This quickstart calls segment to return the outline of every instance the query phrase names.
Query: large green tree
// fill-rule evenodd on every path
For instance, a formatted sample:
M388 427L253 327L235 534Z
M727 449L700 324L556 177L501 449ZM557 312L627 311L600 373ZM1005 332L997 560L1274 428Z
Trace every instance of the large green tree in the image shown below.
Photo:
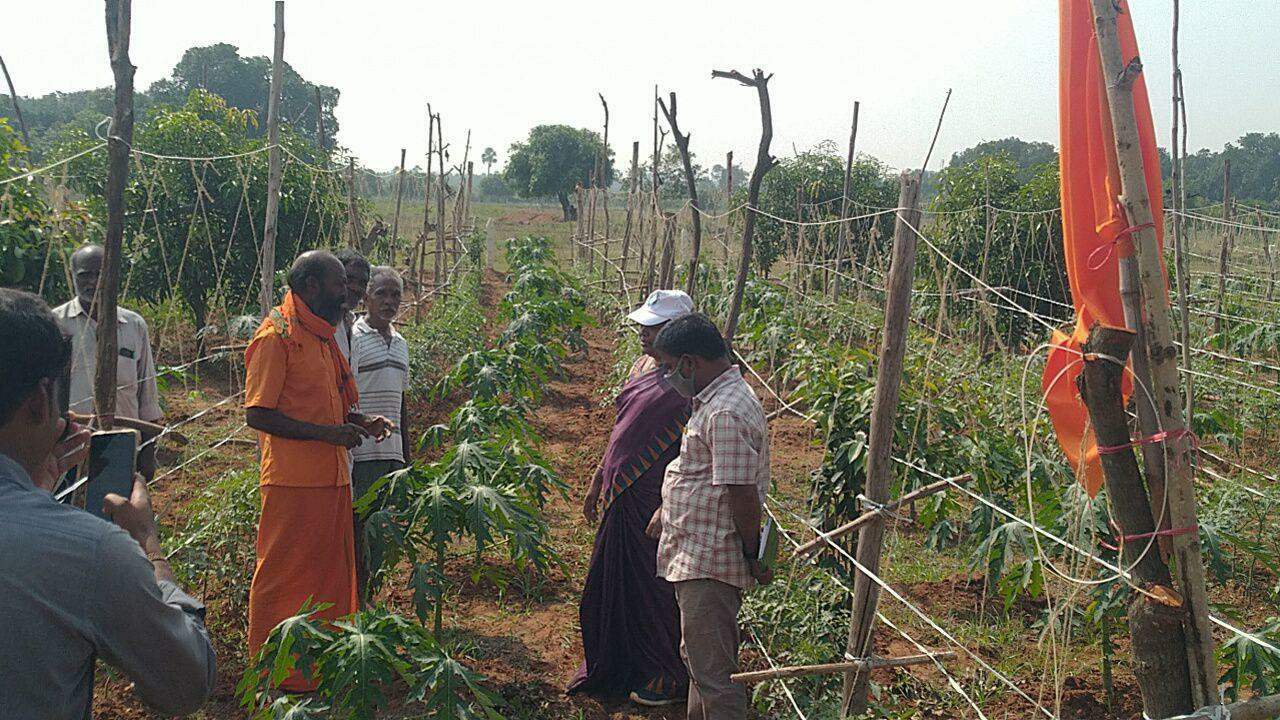
M832 142L824 142L809 150L783 160L764 177L758 206L766 213L757 219L755 258L759 270L767 275L775 260L787 250L795 247L799 237L796 226L775 220L772 216L792 220L797 218L797 200L800 204L800 218L806 222L831 221L840 217L846 159ZM850 215L862 215L869 208L894 207L897 199L896 182L890 179L887 167L877 159L864 155L853 164L850 189ZM884 244L892 231L893 215L850 222L848 229L849 253L841 255L845 261L863 262L874 248ZM826 233L828 255L834 259L836 224L810 228L807 232L821 244L821 234ZM735 195L730 205L745 203L747 198L747 182L739 183L735 174Z
M265 206L268 153L262 151L244 157L202 162L143 157L132 167L127 187L122 286L132 298L161 303L174 295L188 310L197 330L256 309L258 256ZM264 148L265 138L252 136L256 113L231 107L217 96L196 89L182 107L158 106L136 124L134 144L156 154L192 157L229 156ZM275 266L285 270L299 251L341 242L346 208L345 192L330 173L314 171L288 156L283 165ZM102 199L106 173L105 155L99 151L71 162L71 186L85 197L95 217L105 217ZM294 155L311 163L319 163L316 148L284 127L280 141ZM80 133L55 149L60 157L97 142L95 138ZM100 241L100 229L87 233L87 240ZM275 286L282 287L283 271Z
M264 122L248 129L252 138L265 133L271 70L271 59L264 56L242 57L235 46L225 43L189 48L174 68L171 77L155 82L148 91L154 101L180 106L195 88L221 96L229 106L243 110L253 110ZM308 82L286 62L284 66L281 105L281 121L289 124L296 135L307 138L318 147L317 126L317 112L322 112L327 148L339 129L334 113L339 97L339 89ZM317 108L317 89L321 107Z
M590 130L573 128L566 125L540 125L531 130L527 139L510 145L505 175L508 187L520 197L555 197L561 204L564 220L569 221L573 217L570 196L578 185L587 186L603 147L603 142L598 134ZM603 183L611 182L613 173L612 152L607 151Z
M222 97L230 107L253 111L260 121L247 128L250 138L265 135L266 108L269 94L270 59L262 56L242 57L235 46L222 43L208 46L189 48L175 67L170 77L156 82L147 90L134 93L134 112L140 117L158 104L182 108L193 89L202 89ZM50 148L69 135L80 133L92 134L96 125L112 113L113 91L110 87L70 92L56 92L38 97L19 97L24 117L32 137L33 153L37 159L47 156ZM331 147L339 125L334 113L339 98L339 89L308 82L286 63L281 110L282 123L290 127L296 135L317 146L317 88L319 93L327 146ZM0 119L13 112L7 95L0 95Z
M949 167L967 166L984 157L1004 156L1013 162L1018 171L1019 182L1026 182L1033 178L1045 163L1057 163L1058 154L1055 146L1051 143L1036 141L1025 141L1015 136L996 140L983 142L952 154Z
M1022 180L1028 173L1012 155L1001 151L993 155L982 155L967 164L949 166L940 173L937 181L938 193L932 204L944 251L959 264L982 277L988 285L1005 289L1003 293L1023 308L1050 319L1063 313L1060 304L1069 302L1062 237L1059 190L1059 170L1056 158L1029 169L1030 179ZM1041 328L1017 310L1005 307L1001 312L989 313L1007 344L1017 348L1033 337L1042 335ZM993 296L979 296L975 302L957 303L956 312L978 315L987 301L1003 307L1007 303ZM976 284L965 274L952 275L958 289L974 288ZM986 198L996 210L987 213Z

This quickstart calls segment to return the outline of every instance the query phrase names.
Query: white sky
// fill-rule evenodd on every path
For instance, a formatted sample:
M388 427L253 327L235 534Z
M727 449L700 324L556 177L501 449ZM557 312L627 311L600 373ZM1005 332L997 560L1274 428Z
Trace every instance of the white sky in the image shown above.
M761 67L773 74L774 154L782 156L828 138L846 144L853 99L862 102L858 148L900 168L922 161L946 88L955 90L931 168L938 168L953 152L981 141L1010 136L1055 142L1057 134L1057 4L1051 0L826 0L764 1L653 0L649 2L481 0L460 3L416 0L287 0L285 58L307 79L341 88L339 141L372 167L391 167L407 146L410 166L425 151L425 102L442 113L446 138L460 152L466 128L473 130L473 158L488 144L505 160L507 146L536 124L554 122L599 129L602 118L596 91L603 91L611 108L610 140L621 164L629 161L630 141L640 139L642 156L650 148L652 86L678 91L681 127L692 132L692 148L704 167L723 161L726 149L749 171L754 159L760 124L754 92L727 80L711 80L710 70ZM1280 131L1280 72L1276 71L1275 29L1280 26L1280 3L1275 0L1184 0L1181 51L1190 120L1190 146L1217 148L1247 131ZM22 96L110 84L101 0L8 2L0 30L0 48ZM188 46L230 42L247 55L271 55L273 10L271 0L135 0L132 51L139 88L167 75ZM1171 0L1131 0L1160 139L1168 139Z

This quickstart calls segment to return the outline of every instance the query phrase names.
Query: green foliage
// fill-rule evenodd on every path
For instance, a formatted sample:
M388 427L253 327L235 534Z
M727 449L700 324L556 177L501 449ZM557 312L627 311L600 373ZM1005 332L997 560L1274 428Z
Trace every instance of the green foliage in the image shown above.
M1035 141L1025 141L1014 136L1002 139L983 142L953 154L948 165L952 167L960 167L974 164L986 158L1005 157L1013 161L1017 169L1016 179L1019 184L1027 184L1043 171L1041 166L1048 164L1057 164L1059 159L1056 147L1051 143Z
M426 393L439 381L442 369L450 366L461 356L481 343L483 339L481 332L486 321L480 307L480 276L474 265L457 273L449 294L432 303L421 321L401 327L409 348L412 391L416 394Z
M1280 692L1280 654L1273 651L1246 637L1236 636L1224 643L1219 652L1219 663L1224 671L1218 682L1224 686L1224 695L1230 703L1243 698L1240 691L1248 689L1255 697ZM1253 634L1274 646L1280 646L1280 617L1270 617L1263 628Z
M255 560L254 538L259 515L258 474L255 469L224 473L185 506L186 521L164 544L173 558L175 572L184 587L216 588L218 597L226 603L222 616L243 618L247 612L249 587Z
M802 220L812 222L838 219L841 213L844 173L846 158L837 152L833 143L822 143L812 149L783 160L765 176L761 189L759 205L762 210L777 217L796 219L798 202ZM850 203L850 214L861 214L871 208L893 208L897 201L897 187L884 163L864 155L853 164L849 196L858 200ZM767 275L777 258L797 246L798 237L795 226L784 224L762 214L757 220L754 259L759 272ZM848 223L848 234L852 261L860 262L884 247L885 239L891 237L893 216L886 215ZM829 258L834 256L836 226L832 224L821 230L809 229L812 239L817 239L816 232L830 233L827 245ZM746 201L747 183L736 178L734 204Z
M0 286L15 287L34 292L41 290L42 278L46 299L66 298L68 291L65 278L59 263L51 263L50 254L60 255L73 249L72 229L83 231L93 223L83 205L77 202L68 203L60 212L51 205L38 181L29 178L0 186ZM17 176L27 171L28 150L22 143L18 134L4 119L0 117L0 180Z
M606 152L605 183L612 181L612 151L604 149L600 136L593 131L573 128L565 125L539 125L531 130L527 139L511 144L505 174L506 183L518 196L528 198L555 197L560 201L566 221L570 218L569 198L577 185L587 187L602 150Z
M243 706L251 711L254 720L300 720L313 717L334 717L355 720L373 720L388 703L387 692L395 682L403 682L410 688L409 701L423 704L427 717L454 720L477 718L497 720L501 698L481 686L482 678L456 660L425 628L380 608L369 609L328 625L314 616L325 608L307 601L296 616L282 621L272 632L236 687ZM319 679L315 695L304 699L286 695L270 703L270 692L296 669L306 677Z
M1230 180L1232 197L1237 201L1262 204L1274 208L1280 208L1280 134L1273 132L1267 133L1256 132L1245 134L1233 143L1228 143L1218 152L1203 149L1188 156L1185 165L1188 205L1193 207L1221 203L1223 196L1224 164L1228 159L1231 164Z
M122 285L129 294L147 302L159 302L176 292L190 311L197 330L206 327L213 309L227 307L227 320L255 309L261 220L265 212L268 154L261 152L247 157L198 164L179 161L146 159L132 169L126 189L125 255L128 259ZM255 113L235 109L218 97L196 89L180 109L162 105L136 125L134 143L149 152L179 156L202 157L230 155L261 148L265 141L254 137ZM277 229L276 268L287 269L298 252L334 241L333 232L340 232L347 201L329 176L317 176L296 161L284 162ZM97 154L72 162L73 187L89 197L95 215L104 216L102 200L106 177L105 156ZM314 149L285 129L280 140L294 155L316 162ZM66 141L58 152L60 156L98 141L78 133Z
M1019 305L1041 316L1055 317L1063 313L1058 303L1070 304L1063 254L1060 212L1043 212L1059 206L1059 177L1056 163L1037 166L1028 181L1021 180L1024 170L1009 154L985 155L966 165L954 165L942 171L933 210L939 213L937 225L943 249L955 262L984 278L987 284L1001 289ZM1043 329L1020 312L993 312L995 323L1008 344L1016 348ZM959 303L955 312L972 315L985 312L981 303ZM967 275L957 274L952 277L958 289L971 289L977 286ZM988 198L991 205L1009 212L984 211Z

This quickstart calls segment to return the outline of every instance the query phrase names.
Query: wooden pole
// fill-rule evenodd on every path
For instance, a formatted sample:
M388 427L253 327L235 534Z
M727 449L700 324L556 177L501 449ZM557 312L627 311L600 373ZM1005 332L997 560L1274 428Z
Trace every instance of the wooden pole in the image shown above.
M669 95L669 107L659 97L658 104L664 115L672 132L673 138L680 153L685 176L690 204L693 235L686 289L687 294L696 299L697 274L701 243L701 210L696 185L696 179L693 172L689 147L691 133L680 133L677 114L677 95L672 91Z
M421 316L422 298L422 291L424 284L426 246L430 235L431 193L432 157L434 146L434 124L430 106L428 102L428 146L426 156L427 161L424 179L424 209L422 230L418 240L415 262L418 298L415 304L415 320L419 320Z
M633 217L637 200L636 194L639 169L638 165L639 149L640 141L634 141L629 182L628 198L623 241L621 252L621 272L619 278L619 291L623 290L626 282L626 274L628 263L631 237L633 226Z
M602 198L604 221L604 235L607 241L610 233L610 217L608 199L608 190L610 181L608 164L609 146L609 108L607 102L602 93L598 93L603 108L604 120L603 148L601 153L600 168L597 174L597 178L603 194ZM606 243L605 257L609 256Z
M433 279L436 288L441 287L445 279L443 276L446 270L445 264L445 234L446 230L445 211L445 201L448 190L444 164L445 144L443 137L441 114L435 114L436 128L436 150L438 165L436 203L437 214L435 248L435 275Z
M274 304L274 290L275 256L279 200L282 180L282 159L279 144L279 119L283 80L283 58L285 33L284 22L284 0L277 0L275 4L274 49L268 108L268 131L269 161L266 206L260 264L261 271L259 304L262 317L267 315Z
M133 135L134 116L133 99L135 69L129 58L131 27L131 0L106 0L105 15L110 61L114 79L114 98L112 122L108 137L108 173L106 187L107 223L105 228L103 265L94 301L100 330L97 334L94 398L99 427L107 431L114 426L118 353L118 336L116 322L125 206L124 193L129 171L128 163Z
M468 228L472 227L471 218L472 208L471 208L473 188L474 166L474 161L467 161L466 166L466 176L463 219L464 227Z
M400 216L402 201L404 184L406 149L402 147L397 180L397 189L395 211L394 211L390 242L390 252L389 263L394 266L396 259L396 251L398 243L398 227Z
M1161 426L1166 433L1166 488L1169 514L1174 528L1194 528L1198 526L1192 466L1193 441L1187 436L1180 396L1180 380L1165 296L1164 264L1158 246L1151 203L1147 188L1131 85L1141 71L1141 63L1137 59L1125 66L1116 27L1117 9L1111 0L1091 0L1104 77L1111 79L1106 83L1121 183L1121 198L1130 226L1144 228L1132 234L1146 312L1139 314L1145 331L1153 371L1149 381ZM1204 568L1196 532L1187 532L1173 536L1171 545L1177 571L1176 579L1189 613L1186 618L1193 707L1201 707L1215 700L1217 674L1214 642L1208 615Z
M940 480L913 490L903 495L896 500L886 503L881 507L866 512L857 518L838 527L796 547L793 554L797 557L802 557L810 553L828 546L828 540L835 540L845 536L869 522L874 517L893 512L899 507L913 503L923 498L931 496L952 487L952 483L961 484L968 483L973 477L967 474L944 480Z
M733 165L733 150L726 152L726 182L724 211L725 215L722 238L723 266L726 272L729 266L730 258L728 241L732 219L731 207L733 195L733 182L734 178Z
M1181 213L1185 208L1185 181L1182 154L1179 149L1180 109L1183 103L1179 56L1180 0L1172 0L1172 123L1170 151L1172 171L1172 199L1174 210L1172 217L1172 226L1174 239L1175 275L1180 315L1180 334L1182 361L1184 367L1190 368L1191 349L1190 344L1189 272L1185 246L1185 231ZM1192 418L1194 379L1189 373L1184 377L1185 387L1186 417Z
M1274 259L1271 252L1270 235L1264 227L1264 220L1261 211L1255 211L1256 221L1259 228L1263 228L1259 232L1261 242L1265 260L1267 265L1268 281L1267 291L1265 296L1268 301L1273 300L1274 289L1275 285L1275 266Z
M760 671L738 673L731 675L731 681L742 684L752 684L774 679L816 675L825 675L886 668L896 668L920 665L955 659L956 653L952 651L941 652L893 658L874 658L867 660L858 660L833 663L783 667Z
M24 139L24 143L30 151L31 148L31 142L27 128L21 110L17 94L9 72L2 56L0 56L0 71L2 71L7 84L12 104L19 127Z
M1222 216L1224 223L1224 228L1219 255L1217 313L1214 319L1214 335L1220 335L1223 330L1223 314L1225 310L1226 279L1228 271L1229 256L1232 242L1231 215L1230 174L1231 164L1229 159L1224 159L1223 170L1223 201Z
M356 249L360 248L363 234L359 224L355 186L355 170L354 157L350 155L346 179L348 194L348 238L349 246Z
M1148 716L1161 718L1189 713L1193 709L1184 632L1181 622L1181 610L1141 593L1134 593L1127 611L1134 659L1133 668ZM1130 568L1135 583L1148 590L1171 587L1172 580L1167 566L1155 550L1152 533L1156 530L1153 512L1133 450L1100 454L1113 519L1122 536L1144 536L1121 544L1124 567ZM1094 326L1084 347L1084 365L1079 384L1097 442L1100 447L1127 447L1131 439L1121 390L1125 361L1137 336L1133 332ZM1161 596L1174 596L1171 590Z
M757 91L762 123L762 134L757 153L756 164L750 179L748 191L748 206L744 222L742 251L724 334L731 351L741 309L742 297L750 267L756 215L754 211L758 206L761 184L765 175L777 164L777 160L769 153L773 133L770 101L767 84L772 75L766 76L761 69L754 69L752 78L748 78L738 71L712 71L712 77L733 79L748 87L754 87Z
M885 322L881 340L875 392L872 410L864 494L873 503L884 504L889 501L889 486L892 475L893 436L900 390L915 266L916 235L912 228L920 225L919 194L920 184L918 176L903 172L900 181L901 186L890 269L886 287ZM871 647L871 637L877 606L879 587L865 574L860 572L855 576L852 599L852 612L846 650L853 657L862 657ZM860 529L855 557L860 565L878 573L885 524L883 516L878 513ZM858 716L867 709L868 673L854 672L846 675L842 695L842 712L844 717Z
M842 198L840 206L840 217L846 219L849 215L849 208L853 165L855 157L856 142L860 105L860 101L855 101L853 111L852 122L842 189ZM848 240L848 221L839 222L836 244L835 267L836 273L833 277L831 288L831 301L837 300L841 291L841 273Z
M317 140L318 146L322 153L326 158L326 167L327 165L327 154L328 148L324 120L322 95L319 86L315 86L315 92L317 111Z

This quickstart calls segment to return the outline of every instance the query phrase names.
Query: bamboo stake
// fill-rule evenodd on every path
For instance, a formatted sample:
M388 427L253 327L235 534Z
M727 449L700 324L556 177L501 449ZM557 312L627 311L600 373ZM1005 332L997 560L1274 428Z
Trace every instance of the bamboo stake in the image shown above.
M348 168L346 178L348 193L348 242L350 247L357 249L361 248L361 240L363 236L362 229L359 225L355 187L355 171L354 156L349 156Z
M602 93L598 93L603 108L604 120L603 148L601 154L599 171L597 177L603 193L602 199L604 220L604 235L608 239L610 230L610 217L608 200L609 176L608 168L609 160L609 107ZM605 258L608 256L606 244ZM602 266L602 274L604 271Z
M952 651L941 652L891 658L875 658L834 663L781 667L767 670L737 673L731 675L731 681L743 684L753 684L769 680L814 675L825 675L888 668L896 668L920 665L955 659L956 653Z
M325 158L324 164L327 168L328 163L327 142L324 121L322 95L319 86L315 86L315 91L317 114L317 142L318 146Z
M24 139L24 143L30 151L31 147L31 142L26 124L22 114L17 94L9 72L2 56L0 56L0 71L2 71L8 87L12 105L13 106L16 118Z
M94 301L100 328L97 337L94 397L99 426L103 430L113 429L115 415L118 350L118 334L115 330L125 212L124 193L129 171L128 163L134 128L134 69L129 56L131 29L131 0L106 0L105 16L111 67L114 75L114 98L112 122L108 137L108 175L105 190L108 216L104 236L104 255L100 278Z
M1147 189L1131 86L1142 68L1138 58L1125 65L1116 28L1117 9L1111 0L1091 0L1097 38L1110 108L1124 205L1130 227L1143 227L1132 236L1146 312L1138 314L1146 332L1153 372L1149 383L1163 430L1170 435L1165 442L1167 499L1173 527L1189 528L1198 526L1192 467L1192 442L1185 434L1177 359L1166 305L1162 301L1165 290L1163 259L1159 253L1152 208ZM1214 642L1208 617L1208 605L1203 564L1197 533L1183 533L1172 538L1177 582L1188 609L1187 639L1194 706L1203 706L1215 699L1217 674Z
M1230 225L1231 220L1230 171L1231 165L1229 159L1224 159L1223 172L1223 204L1222 215L1224 223L1223 234L1219 253L1217 312L1214 318L1214 335L1220 335L1223 330L1223 318L1229 257L1232 241L1232 229Z
M390 241L390 254L389 263L394 266L396 259L396 250L398 242L398 227L400 216L403 193L405 168L406 149L402 147L398 175L396 202Z
M275 4L275 36L270 90L271 94L268 103L268 128L269 160L267 193L260 266L261 271L259 304L262 318L267 315L274 303L275 250L276 246L279 202L282 179L282 159L279 144L279 125L280 103L283 85L283 58L285 31L284 24L284 0L278 0Z
M957 477L938 481L911 491L893 501L866 512L860 516L826 533L819 533L819 536L796 547L793 554L797 557L802 557L827 545L827 540L835 540L850 534L876 517L891 513L903 506L946 490L953 483L964 484L972 480L972 476L966 474Z
M633 228L633 216L637 200L636 195L639 167L638 168L639 146L639 141L634 141L630 175L626 215L621 253L621 272L619 278L619 291L623 290L626 280L625 276L628 264L631 236Z
M1179 149L1180 109L1183 105L1179 56L1180 0L1172 0L1172 116L1171 131L1172 199L1175 211L1172 218L1175 260L1175 277L1179 307L1182 362L1184 367L1190 368L1191 349L1190 340L1189 276L1185 245L1186 239L1181 213L1185 208L1185 181L1182 154ZM1192 418L1193 376L1187 372L1185 380L1186 417Z
M444 265L446 221L445 208L446 195L448 190L446 174L444 163L445 145L443 135L441 114L435 114L436 130L436 151L438 163L438 186L436 196L436 211L435 270L434 282L437 289L441 287L446 280L443 276L445 269Z
M860 101L855 101L854 105L842 192L842 198L840 208L840 217L845 218L849 216L849 208L853 165L854 161L860 105ZM841 277L839 273L843 266L844 253L848 239L848 221L839 222L836 244L835 265L836 273L832 279L831 294L832 301L837 300L840 293Z
M900 181L901 187L889 275L886 288L885 321L881 339L867 456L865 495L872 503L887 504L892 468L893 437L899 397L915 266L916 234L910 229L920 224L919 195L920 181L918 176L903 172ZM879 590L866 574L858 573L854 580L851 618L846 649L850 655L859 656L870 646ZM859 534L856 555L857 562L874 573L878 571L885 526L884 517L879 512L867 521ZM868 676L865 671L846 674L842 695L842 716L853 718L867 709Z

